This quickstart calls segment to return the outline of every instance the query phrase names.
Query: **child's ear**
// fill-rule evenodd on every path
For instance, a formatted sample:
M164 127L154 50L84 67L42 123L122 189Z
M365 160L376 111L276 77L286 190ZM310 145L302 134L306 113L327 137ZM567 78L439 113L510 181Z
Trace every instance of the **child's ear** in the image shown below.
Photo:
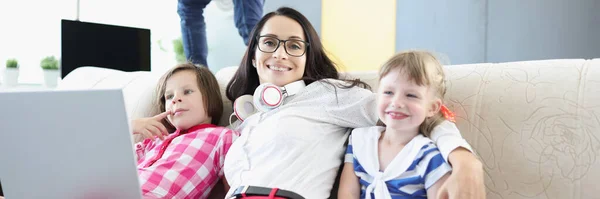
M256 62L254 58L252 61L252 65L256 68Z
M431 117L440 112L441 107L442 105L442 101L438 98L436 98L431 104L431 106L427 114L427 117Z

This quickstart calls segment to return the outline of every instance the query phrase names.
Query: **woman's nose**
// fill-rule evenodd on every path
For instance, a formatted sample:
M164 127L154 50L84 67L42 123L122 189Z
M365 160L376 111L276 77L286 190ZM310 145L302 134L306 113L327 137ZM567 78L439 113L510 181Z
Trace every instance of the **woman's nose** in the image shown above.
M282 42L275 52L273 52L273 58L286 59L288 58L287 55L286 51L285 53L285 48L283 43Z

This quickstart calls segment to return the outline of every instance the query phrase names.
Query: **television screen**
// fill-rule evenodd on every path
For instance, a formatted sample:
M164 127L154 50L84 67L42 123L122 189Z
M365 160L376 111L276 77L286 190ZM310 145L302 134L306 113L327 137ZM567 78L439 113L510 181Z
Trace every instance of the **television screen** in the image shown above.
M93 66L105 68L115 69L123 71L150 71L150 29L145 29L76 21L62 19L61 24L61 73L62 78L75 69L84 66Z

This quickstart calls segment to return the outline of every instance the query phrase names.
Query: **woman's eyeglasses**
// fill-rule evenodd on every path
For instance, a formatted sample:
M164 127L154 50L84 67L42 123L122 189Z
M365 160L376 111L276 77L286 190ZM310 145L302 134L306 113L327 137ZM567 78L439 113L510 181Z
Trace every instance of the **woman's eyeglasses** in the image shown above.
M273 36L257 36L258 45L258 49L263 52L268 53L273 53L279 48L281 43L283 43L284 49L288 55L296 57L300 57L304 55L310 43L297 39L281 40Z

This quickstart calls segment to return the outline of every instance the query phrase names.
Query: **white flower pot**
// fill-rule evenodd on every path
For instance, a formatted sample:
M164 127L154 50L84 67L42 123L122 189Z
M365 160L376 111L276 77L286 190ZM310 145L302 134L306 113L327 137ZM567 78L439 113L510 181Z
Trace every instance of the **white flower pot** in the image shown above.
M60 71L58 70L43 70L44 76L44 86L52 88L57 86L58 79L60 75Z
M9 87L13 87L17 85L18 83L19 71L18 67L17 69L13 68L6 68L4 71L2 79L4 81L2 82L5 86Z

